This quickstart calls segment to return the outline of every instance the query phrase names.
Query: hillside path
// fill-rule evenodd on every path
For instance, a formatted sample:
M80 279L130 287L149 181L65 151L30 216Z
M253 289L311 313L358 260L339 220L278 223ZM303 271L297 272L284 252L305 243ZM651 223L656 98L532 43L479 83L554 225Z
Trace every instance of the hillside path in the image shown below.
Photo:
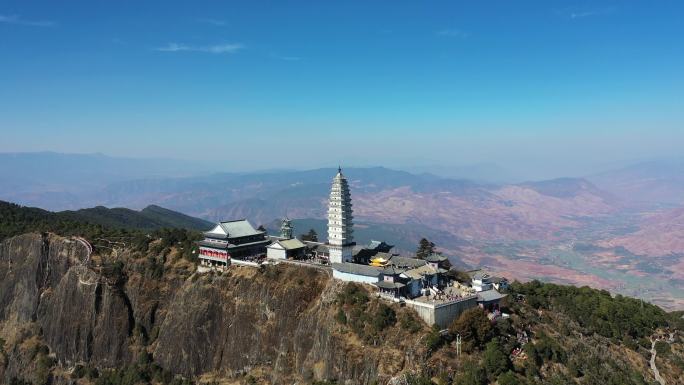
M655 361L656 357L656 352L655 345L657 340L652 340L651 357L650 362L650 366L654 374L655 379L662 385L666 385L665 381L661 376L658 369L657 369Z

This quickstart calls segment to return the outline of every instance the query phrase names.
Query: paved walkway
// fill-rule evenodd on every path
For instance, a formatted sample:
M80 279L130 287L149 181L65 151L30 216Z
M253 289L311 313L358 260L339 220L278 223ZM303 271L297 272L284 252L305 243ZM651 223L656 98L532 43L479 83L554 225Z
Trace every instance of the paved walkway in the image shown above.
M73 238L80 243L87 249L88 253L87 257L86 258L83 262L83 264L88 264L91 255L93 251L92 245L85 239L77 236Z
M650 366L654 374L656 381L657 381L662 385L666 385L665 381L661 376L655 362L656 356L656 352L655 345L657 340L652 340L651 357L650 362Z

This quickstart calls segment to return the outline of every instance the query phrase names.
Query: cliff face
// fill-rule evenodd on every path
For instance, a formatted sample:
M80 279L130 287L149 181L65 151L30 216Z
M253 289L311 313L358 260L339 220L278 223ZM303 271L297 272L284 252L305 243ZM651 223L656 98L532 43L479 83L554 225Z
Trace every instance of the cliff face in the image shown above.
M291 268L283 269L271 267L263 272L248 268L241 268L221 276L204 276L195 282L188 281L178 292L162 325L154 357L163 367L174 367L179 372L188 376L211 372L229 376L247 372L260 367L268 369L271 383L280 383L292 377L349 379L357 383L365 383L395 374L415 358L392 348L354 346L348 339L338 333L339 325L334 319L334 302L341 284L330 279L326 272L305 268Z
M0 245L0 300L0 315L3 321L11 321L15 323L31 322L36 320L40 296L46 289L56 286L67 271L73 265L81 258L86 258L85 249L81 250L76 242L68 241L49 236L43 236L35 234L29 234L12 238L5 241Z
M99 280L96 273L84 266L73 266L63 276L58 284L43 294L39 304L37 320L41 327L46 341L59 360L69 364L79 362L93 362L100 366L116 366L131 359L128 349L128 338L133 327L133 313L126 295L119 288L108 285Z
M142 352L149 352L157 364L168 371L188 377L237 378L248 373L258 373L262 380L273 383L302 379L306 380L331 378L361 384L389 377L414 364L418 355L417 340L404 340L394 346L368 346L342 331L335 319L334 301L341 285L329 278L326 272L314 269L286 266L262 269L234 268L223 274L192 274L192 266L167 265L162 277L151 278L145 267L145 257L136 259L129 251L118 255L119 271L112 271L91 260L86 265L87 249L76 241L51 235L28 234L6 240L0 244L0 337L5 340L6 365L0 365L0 378L7 382L14 377L35 381L33 359L43 344L62 369L81 364L102 368L125 366L136 361Z
M7 346L20 346L29 338L40 337L54 355L58 361L68 365L79 362L90 363L100 366L114 366L126 361L132 356L128 350L128 337L133 325L133 315L125 293L115 286L110 285L95 272L84 265L88 251L79 242L50 235L27 234L4 241L0 246L0 312L1 332ZM6 380L12 377L23 378L23 367L9 365L4 376ZM26 358L19 348L9 351L9 362L20 362Z

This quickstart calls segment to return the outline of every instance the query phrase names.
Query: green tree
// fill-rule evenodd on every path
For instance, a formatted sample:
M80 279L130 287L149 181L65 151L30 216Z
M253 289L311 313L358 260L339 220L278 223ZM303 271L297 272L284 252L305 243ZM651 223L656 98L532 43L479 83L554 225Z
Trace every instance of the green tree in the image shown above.
M312 227L306 234L302 234L300 237L302 241L318 242L318 237L316 232Z
M655 344L655 349L657 354L663 356L669 355L671 353L671 349L670 345L665 342L661 341L657 341Z
M406 384L411 385L433 385L433 383L428 376L412 374L408 374L405 376L406 382Z
M440 333L440 327L435 324L432 328L430 332L426 337L425 344L429 351L431 353L437 350L443 345L444 341Z
M625 335L637 339L651 335L654 329L670 325L674 318L655 305L645 303L640 300L619 295L613 296L605 290L598 290L587 287L577 287L543 283L535 280L524 284L516 282L512 285L511 294L523 294L527 304L534 308L543 309L550 309L568 316L575 321L589 333L593 332L608 338L623 339Z
M511 364L508 356L497 340L492 340L487 345L483 355L483 366L487 374L488 379L492 381L505 372L511 367Z
M473 362L467 362L464 366L462 371L458 377L454 380L454 385L483 385L487 383L487 379L484 372L482 368L477 365Z
M422 329L421 323L414 317L409 313L404 313L399 320L401 328L410 332L411 333L415 333Z
M517 377L514 372L510 371L508 371L498 376L497 381L499 385L520 385L521 383L519 379Z
M476 307L465 311L459 318L454 321L450 328L451 334L460 334L462 338L464 351L472 351L477 347L483 347L485 343L490 340L493 333L493 328L491 322L487 317L483 309Z
M378 309L375 314L373 320L373 325L377 332L387 327L393 326L397 320L395 311L390 307L385 304L380 304Z
M435 244L425 238L422 238L419 243L419 246L416 252L416 258L420 259L424 259L435 251Z

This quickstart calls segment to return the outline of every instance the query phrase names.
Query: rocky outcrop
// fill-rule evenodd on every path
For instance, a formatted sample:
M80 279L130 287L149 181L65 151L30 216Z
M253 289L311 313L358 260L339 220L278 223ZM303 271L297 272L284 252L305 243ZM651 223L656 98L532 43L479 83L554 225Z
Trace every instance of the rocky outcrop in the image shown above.
M0 331L7 345L20 344L32 336L40 336L56 359L66 365L82 362L104 367L117 366L129 361L131 357L128 338L135 323L130 303L122 289L111 284L92 269L84 265L88 252L83 244L73 240L46 234L28 234L4 240L0 246ZM13 368L9 366L4 378L20 377L22 367ZM14 349L9 352L14 360L23 359L21 349ZM35 357L34 353L28 355Z
M43 331L45 340L60 360L68 364L79 362L94 362L100 366L113 367L129 361L131 355L128 349L128 337L131 333L134 325L133 312L124 292L117 287L103 283L95 272L84 266L74 266L67 271L55 288L45 293L41 299L38 312L38 321Z
M192 266L166 266L163 277L148 277L145 266L150 257L124 251L116 257L123 262L114 278L98 265L85 265L87 250L80 242L51 235L29 234L5 240L0 245L0 336L16 349L7 353L10 361L26 363L8 366L0 375L7 382L10 377L33 378L21 370L31 367L31 349L19 349L30 339L35 339L36 346L47 346L50 355L65 369L81 363L102 368L120 367L135 362L140 351L147 350L158 365L173 373L195 378L210 373L219 377L238 377L252 372L267 373L261 378L271 383L330 378L362 384L389 377L414 364L418 355L408 341L390 346L366 346L353 335L343 331L335 318L336 311L335 300L341 284L331 279L327 271L302 267L234 268L222 274L191 274Z
M57 285L68 269L87 255L84 246L76 242L46 234L26 234L3 241L0 246L0 320L16 323L35 321L39 302L41 294L46 290Z
M191 279L179 291L169 309L163 324L154 356L159 364L188 376L209 372L217 372L228 377L248 372L255 367L269 367L271 383L280 383L291 377L335 378L341 380L352 379L357 383L367 383L383 375L394 374L379 372L390 367L381 364L389 355L357 346L355 351L334 331L339 327L333 317L332 306L339 283L332 281L325 272L313 269L292 267L283 269L272 268L272 273L259 272L253 269L245 269L220 276L203 276L193 283ZM404 365L404 357L398 357L399 369Z

